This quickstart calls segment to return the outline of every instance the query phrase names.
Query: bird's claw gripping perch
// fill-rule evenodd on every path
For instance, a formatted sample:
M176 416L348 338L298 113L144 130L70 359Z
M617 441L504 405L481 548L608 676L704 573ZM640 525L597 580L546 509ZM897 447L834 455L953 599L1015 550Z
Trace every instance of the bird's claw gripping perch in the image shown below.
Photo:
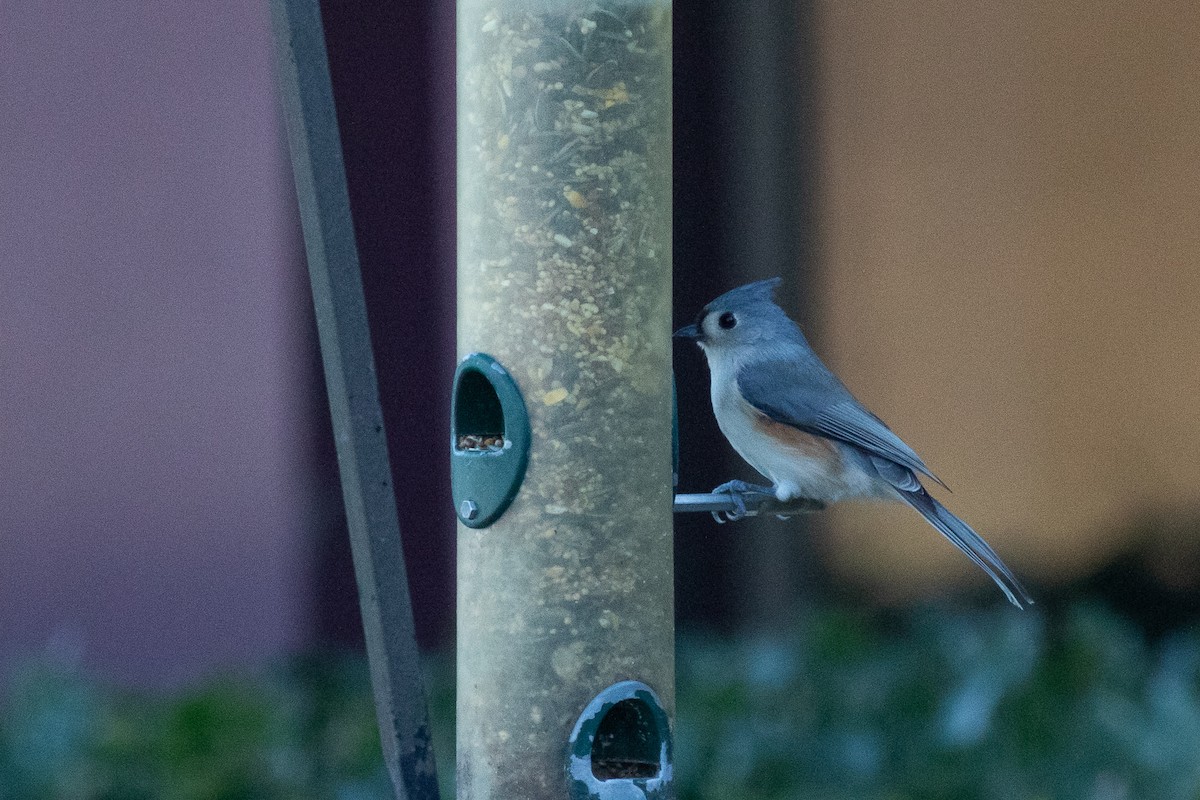
M718 510L710 512L717 523L722 524L728 521L737 521L748 516L753 516L757 514L757 506L761 504L763 499L775 497L771 488L748 483L740 480L731 480L713 489L711 494L729 494L735 508L725 511ZM747 510L746 498L753 495L764 496L755 498L756 510Z
M815 500L799 498L782 502L778 500L771 489L739 481L731 481L706 494L675 494L673 507L676 513L710 512L719 523L771 512L782 519L793 515L823 510L826 504Z

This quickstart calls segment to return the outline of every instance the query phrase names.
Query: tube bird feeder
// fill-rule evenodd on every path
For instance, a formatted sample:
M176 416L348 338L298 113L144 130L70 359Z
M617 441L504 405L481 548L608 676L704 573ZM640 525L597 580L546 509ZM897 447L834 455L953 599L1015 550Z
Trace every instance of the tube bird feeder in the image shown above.
M461 800L670 797L674 679L671 376L671 9L669 1L461 0L458 4L458 348L450 442L455 509L458 514L458 794Z

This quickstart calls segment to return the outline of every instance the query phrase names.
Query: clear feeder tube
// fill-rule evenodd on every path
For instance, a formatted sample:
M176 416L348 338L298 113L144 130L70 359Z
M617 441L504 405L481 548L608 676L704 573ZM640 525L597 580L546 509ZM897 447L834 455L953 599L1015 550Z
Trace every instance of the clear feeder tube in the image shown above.
M637 680L650 686L673 717L674 673L671 441L671 11L670 2L573 2L569 0L459 0L458 10L458 356L481 351L497 359L516 381L528 410L532 435L528 470L514 502L492 526L458 529L458 796L466 800L569 797L567 741L574 724L596 693L622 680Z

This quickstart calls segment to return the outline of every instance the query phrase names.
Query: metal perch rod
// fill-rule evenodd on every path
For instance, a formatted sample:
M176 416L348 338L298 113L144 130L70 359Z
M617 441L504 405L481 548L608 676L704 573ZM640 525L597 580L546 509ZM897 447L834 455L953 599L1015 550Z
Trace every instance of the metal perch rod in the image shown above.
M756 516L760 514L773 514L781 516L788 516L819 511L825 509L825 504L819 501L801 498L784 502L779 501L774 495L762 493L746 493L742 495L746 511L745 516ZM673 507L674 513L711 512L727 512L732 513L738 510L734 497L727 492L700 494L675 494Z

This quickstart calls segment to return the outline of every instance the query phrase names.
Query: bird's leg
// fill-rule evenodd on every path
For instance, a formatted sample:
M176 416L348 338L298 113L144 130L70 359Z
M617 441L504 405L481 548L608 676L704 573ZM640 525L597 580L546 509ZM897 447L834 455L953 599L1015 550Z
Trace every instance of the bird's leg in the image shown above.
M713 517L719 524L723 524L727 521L736 521L748 516L745 500L747 495L763 495L774 496L774 490L770 487L752 484L739 480L731 480L713 489L712 494L724 493L729 494L735 507L733 511L726 512L716 511L711 512Z

